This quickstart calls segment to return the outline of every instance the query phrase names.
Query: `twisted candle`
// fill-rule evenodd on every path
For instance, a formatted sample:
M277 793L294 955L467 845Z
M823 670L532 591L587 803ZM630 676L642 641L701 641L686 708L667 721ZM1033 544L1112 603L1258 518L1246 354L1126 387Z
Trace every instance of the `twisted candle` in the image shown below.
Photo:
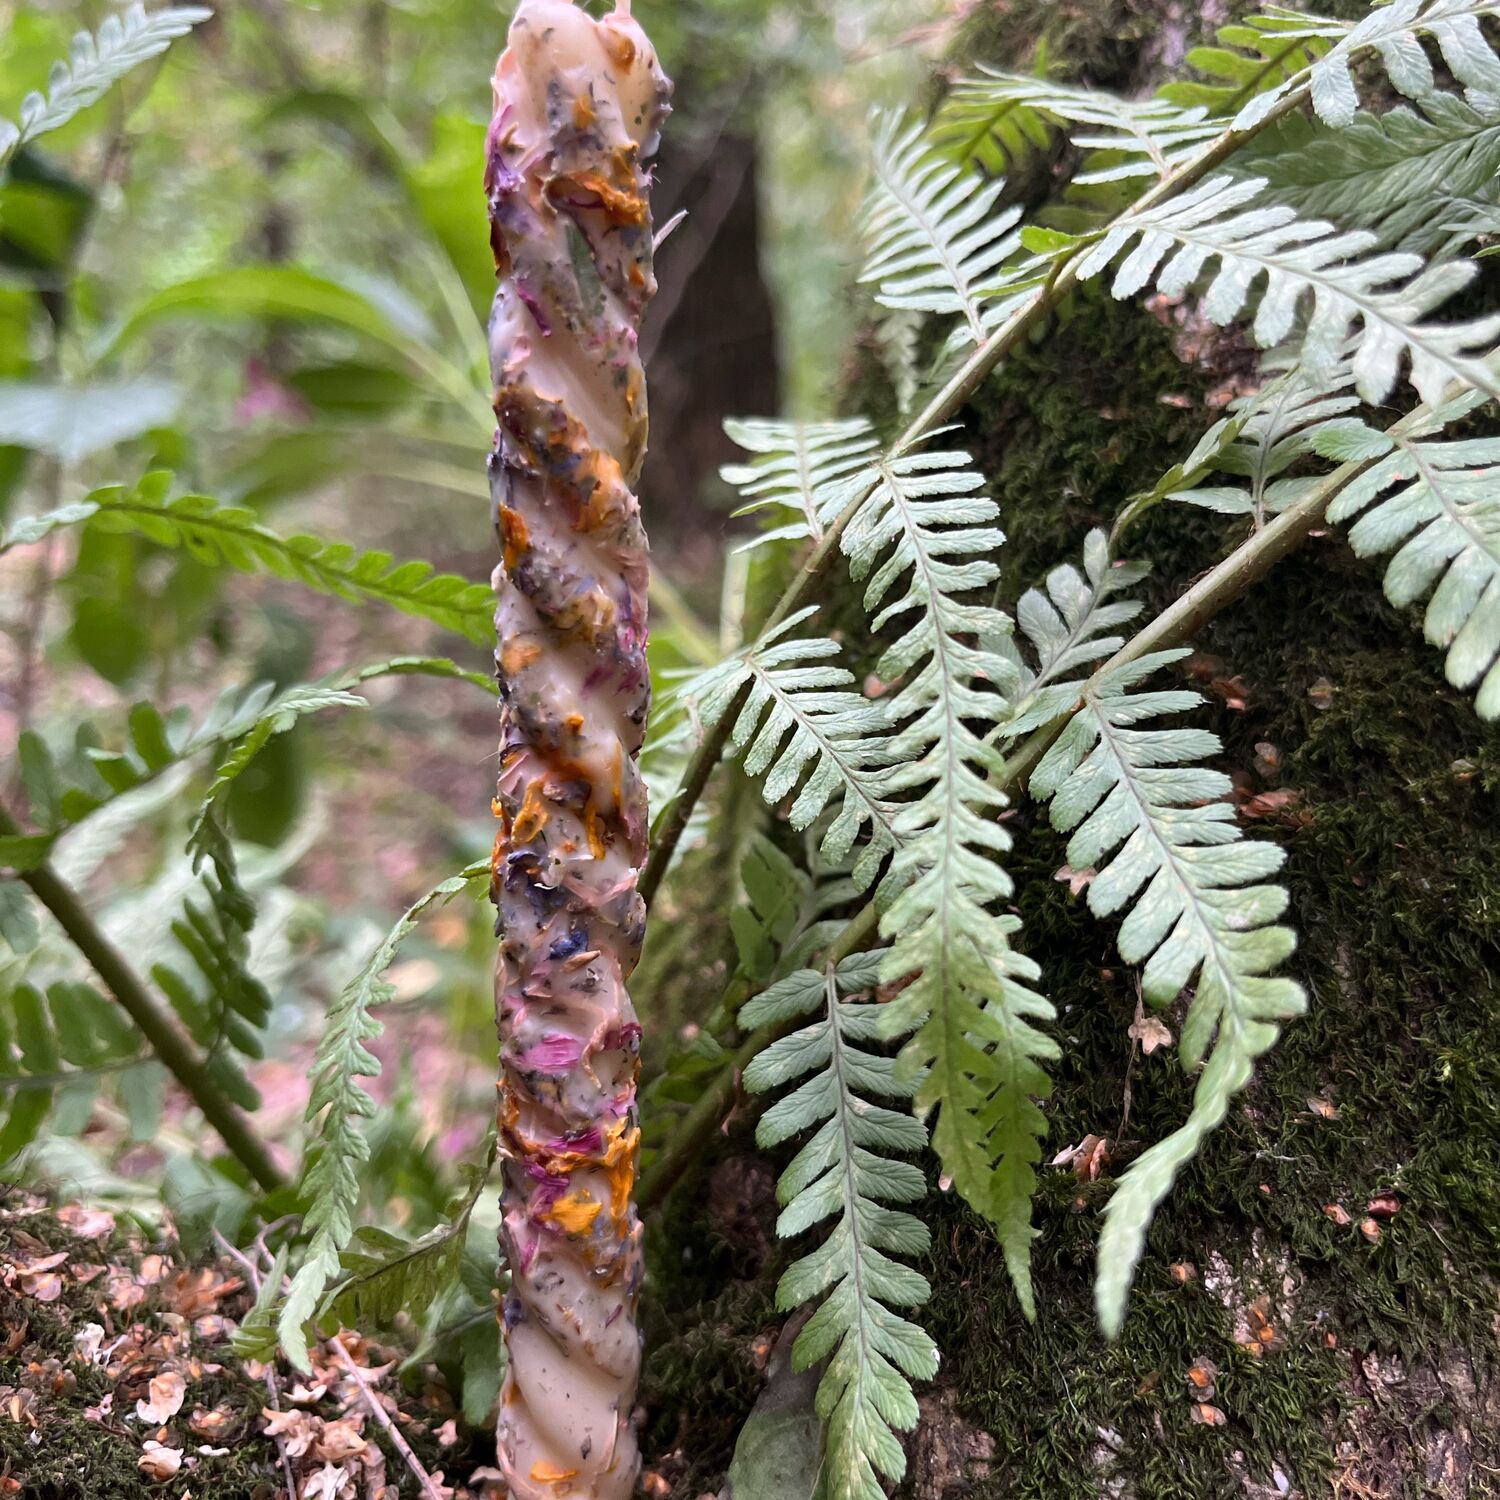
M639 955L646 913L635 883L646 857L647 801L636 763L647 715L647 545L633 489L645 451L648 418L636 330L654 287L646 157L653 152L671 88L626 1L597 23L567 0L521 0L496 70L486 176L498 285L489 328L497 436L489 467L503 561L496 572L501 731L492 894L498 909L497 1017L500 1036L499 1133L504 1174L501 1239L512 1277L503 1312L509 1360L498 1425L499 1461L513 1500L627 1500L639 1465L631 1417L640 1361L636 1308L642 1273L641 1230L632 1200L639 1138L635 1104L640 1030L625 985Z

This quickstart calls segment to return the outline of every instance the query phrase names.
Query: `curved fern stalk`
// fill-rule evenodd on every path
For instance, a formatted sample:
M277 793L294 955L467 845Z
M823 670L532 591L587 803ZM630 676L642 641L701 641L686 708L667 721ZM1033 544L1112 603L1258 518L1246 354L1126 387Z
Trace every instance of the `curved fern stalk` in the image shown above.
M1087 534L1083 551L1084 573L1065 563L1048 573L1044 589L1029 588L1017 603L1016 626L1032 647L1036 664L1034 669L1015 651L1021 674L1011 714L1001 723L1000 733L1008 740L1052 721L1076 703L1084 679L1068 675L1114 654L1124 642L1121 636L1107 633L1137 617L1143 606L1138 600L1115 600L1112 596L1139 583L1150 570L1146 563L1112 563L1106 533L1096 527Z
M787 636L817 611L811 607L795 614L751 646L682 685L679 695L693 704L701 721L711 727L733 710L732 744L743 753L745 773L761 780L764 799L773 806L796 792L788 815L794 829L805 830L832 808L837 808L821 839L821 857L832 866L847 858L866 827L870 834L859 850L853 877L860 890L869 884L880 861L896 846L897 805L885 794L886 710L852 689L853 673L831 661L842 653L835 640Z
M625 0L600 22L565 0L522 0L496 70L486 180L499 283L489 326L497 437L489 468L504 556L497 573L501 736L492 886L501 937L496 989L501 1051L499 1142L504 1169L501 1241L512 1274L503 1310L509 1359L497 1433L498 1459L511 1500L627 1500L640 1462L631 1418L641 1356L636 1310L642 1276L641 1226L632 1198L639 1148L636 1097L641 1033L626 987L644 939L645 907L636 885L647 851L647 796L637 765L648 710L646 539L634 493L647 441L645 385L636 335L654 284L648 171L671 88Z
M736 550L747 550L781 539L821 541L824 533L823 497L828 486L867 465L879 445L868 421L863 418L813 423L756 419L729 419L724 424L725 434L754 457L749 463L725 465L720 469L721 478L738 489L746 502L732 513L737 517L776 507L790 511L791 519L739 545Z
M939 1353L927 1333L894 1309L921 1305L931 1292L925 1277L894 1256L919 1256L927 1251L930 1235L920 1219L893 1204L916 1203L927 1191L922 1171L892 1155L918 1153L926 1143L926 1130L909 1112L871 1100L909 1101L916 1085L910 1075L868 1045L891 1035L886 1007L855 999L877 981L881 956L866 952L824 971L798 970L746 1004L741 1015L748 1026L780 1025L818 1011L818 1019L766 1047L745 1070L746 1088L761 1092L805 1080L765 1112L757 1128L757 1142L768 1150L805 1131L814 1130L780 1178L778 1234L790 1240L836 1215L836 1222L820 1246L788 1268L777 1288L778 1308L787 1312L818 1297L824 1299L793 1345L793 1364L801 1370L828 1358L816 1405L828 1433L822 1491L830 1500L884 1500L879 1474L898 1481L905 1472L905 1456L894 1431L915 1427L919 1412L909 1381L933 1377Z
M106 91L141 64L161 54L175 40L212 15L211 9L195 6L174 7L148 15L138 2L122 14L107 16L95 34L80 30L72 39L69 61L53 63L46 93L32 92L22 102L19 125L0 117L0 178L16 152L33 139L59 128L102 97Z
M1422 321L1432 309L1471 281L1476 267L1465 261L1423 268L1419 256L1390 252L1364 256L1377 241L1364 231L1340 232L1324 221L1299 221L1293 211L1276 205L1251 206L1266 185L1261 178L1239 182L1221 175L1166 203L1136 208L1121 216L1077 264L1080 280L1099 275L1129 248L1115 272L1111 290L1120 299L1153 284L1166 295L1182 295L1215 263L1200 305L1212 322L1224 324L1241 315L1254 284L1265 277L1252 325L1253 336L1264 348L1281 343L1291 332L1303 303L1310 304L1297 349L1312 379L1323 379L1335 369L1354 322L1363 325L1351 368L1361 398L1374 404L1384 400L1396 383L1403 357L1410 361L1410 380L1424 400L1437 401L1455 378L1500 398L1500 382L1475 351L1488 348L1500 330L1500 314L1461 324Z
M1396 550L1383 578L1386 596L1399 607L1411 606L1431 592L1423 623L1427 641L1447 651L1445 670L1449 682L1462 689L1479 684L1475 711L1486 720L1500 718L1500 488L1494 479L1500 459L1500 437L1436 441L1431 435L1475 405L1473 396L1461 396L1433 413L1430 423L1412 432L1394 428L1380 434L1356 422L1327 437L1319 449L1330 457L1387 455L1335 497L1327 513L1333 522L1353 521L1349 542L1362 557Z
M418 560L396 564L387 552L357 552L352 546L303 534L283 537L261 524L252 510L224 505L202 495L171 496L172 475L154 470L133 487L111 486L95 490L83 499L50 512L16 521L0 541L0 556L15 547L37 542L64 526L83 525L99 531L139 535L161 546L188 551L198 562L249 573L263 572L347 599L369 598L459 633L478 644L489 644L492 595L488 588L456 575L436 574L430 564Z
M1031 1099L1051 1087L1039 1062L1057 1055L1056 1046L1031 1023L1052 1017L1052 1007L1028 987L1039 971L1010 945L1019 921L993 911L1012 891L1000 862L1011 843L996 817L1006 800L988 781L1000 759L983 735L1004 719L1019 676L1014 660L989 645L1012 628L1003 612L965 600L995 583L999 568L992 558L1003 543L995 503L979 493L983 479L961 451L930 451L883 458L871 473L845 481L849 490L869 488L869 495L839 539L876 632L895 624L898 633L875 668L880 677L900 684L885 706L895 730L886 743L888 796L907 796L898 812L887 892L900 890L880 919L880 932L893 943L881 966L885 980L914 979L887 1009L892 1028L916 1032L903 1050L905 1065L924 1076L917 1095L919 1109L937 1112L933 1141L952 1183L972 1206L995 1225L1022 1305L1030 1313L1030 1201L1045 1119Z
M1344 129L1330 129L1294 113L1232 163L1236 173L1266 178L1275 201L1303 215L1316 213L1350 229L1370 229L1382 246L1425 255L1451 252L1465 236L1450 227L1456 203L1477 200L1492 184L1500 165L1500 99L1478 95L1473 103L1439 91L1422 99L1420 111L1401 106L1379 115L1361 113Z
M921 124L897 114L877 114L874 123L873 158L874 180L862 212L862 228L870 247L858 280L877 284L877 301L889 308L962 318L954 333L955 345L980 344L994 315L997 276L1003 263L1020 248L1020 236L1012 231L1020 218L1019 207L995 211L1003 182L988 183L967 174L935 152Z
M1187 1122L1132 1163L1109 1202L1100 1243L1096 1296L1101 1323L1111 1338L1117 1334L1151 1217L1179 1171L1227 1114L1230 1098L1249 1082L1253 1064L1277 1039L1279 1022L1303 1013L1306 998L1296 982L1270 974L1294 949L1294 934L1276 922L1288 903L1284 888L1262 883L1283 865L1284 852L1273 844L1244 841L1228 801L1229 779L1199 763L1222 748L1216 735L1202 729L1137 727L1145 721L1188 711L1204 701L1198 693L1176 689L1130 692L1154 671L1188 654L1186 648L1153 653L1108 673L1086 692L1083 706L1038 765L1029 783L1034 796L1047 801L1053 826L1072 833L1066 855L1073 868L1099 868L1087 891L1090 910L1101 918L1126 910L1117 945L1126 963L1143 963L1142 990L1152 1004L1168 1005L1189 985L1195 990L1179 1040L1183 1066L1193 1071L1205 1060Z
M1030 76L1007 73L980 64L978 75L961 80L946 100L930 131L931 142L964 165L983 150L988 167L999 155L1024 155L1024 147L1046 139L1057 123L1093 127L1093 131L1071 135L1074 146L1109 155L1072 179L1080 185L1101 184L1129 178L1163 179L1221 131L1221 122L1208 120L1204 107L1183 109L1164 99L1125 100L1101 90L1077 88Z

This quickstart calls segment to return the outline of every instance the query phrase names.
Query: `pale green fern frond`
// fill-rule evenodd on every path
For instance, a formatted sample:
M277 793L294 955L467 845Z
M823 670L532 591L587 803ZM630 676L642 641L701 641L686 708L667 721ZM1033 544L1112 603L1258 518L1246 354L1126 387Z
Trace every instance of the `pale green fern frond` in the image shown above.
M1500 382L1477 355L1500 333L1500 314L1469 322L1425 322L1428 313L1468 283L1476 270L1470 262L1452 262L1424 268L1419 257L1393 252L1369 254L1376 237L1364 231L1340 232L1324 221L1300 221L1293 210L1275 204L1255 204L1265 185L1261 178L1241 182L1220 175L1161 205L1136 208L1121 216L1077 264L1080 279L1098 275L1123 254L1111 287L1115 297L1127 297L1154 283L1166 295L1181 295L1203 277L1202 311L1216 324L1239 318L1263 277L1252 325L1253 336L1265 348L1281 343L1304 313L1297 354L1313 380L1325 379L1338 364L1354 322L1362 327L1351 365L1356 389L1364 400L1378 404L1392 391L1405 358L1410 364L1410 380L1424 399L1436 402L1455 378L1500 397Z
M1357 24L1301 13L1284 6L1269 6L1264 20L1273 21L1279 43L1300 40L1329 48L1312 62L1309 81L1311 102L1318 117L1330 125L1347 126L1356 118L1360 101L1351 67L1356 57L1373 50L1391 84L1409 99L1424 100L1435 90L1434 74L1421 40L1424 35L1434 39L1451 74L1474 92L1500 93L1500 62L1482 33L1479 17L1496 14L1493 0L1391 0L1390 4L1374 6ZM1241 108L1234 122L1240 129L1258 122L1292 85L1292 79L1257 95Z
M920 1306L931 1291L925 1277L895 1257L920 1256L930 1245L927 1227L901 1207L926 1195L924 1174L903 1157L923 1150L927 1133L908 1109L915 1081L892 1060L869 1046L889 1036L886 1007L853 998L873 987L880 967L879 954L859 954L826 971L799 970L746 1004L742 1016L750 1026L779 1025L818 1012L817 1019L772 1043L746 1068L745 1086L758 1093L803 1080L768 1110L758 1124L757 1141L766 1149L813 1130L780 1179L778 1235L791 1239L837 1216L822 1244L788 1268L777 1288L778 1306L786 1312L820 1297L822 1302L795 1342L792 1363L801 1370L829 1360L816 1396L827 1439L823 1490L830 1500L883 1500L882 1474L893 1481L904 1476L905 1456L895 1433L915 1426L919 1410L909 1382L934 1376L939 1355L926 1331L894 1309Z
M811 606L791 616L752 645L684 683L677 692L709 726L737 708L730 734L747 774L762 781L763 798L773 805L794 794L788 817L795 828L806 829L831 809L835 810L821 840L822 858L835 865L852 853L863 829L870 830L858 853L854 879L864 887L880 862L895 846L898 809L885 792L885 737L889 726L885 709L852 689L853 675L835 662L842 649L831 639L789 634L817 611Z
M1082 574L1071 564L1061 564L1048 574L1043 588L1026 590L1016 605L1016 626L1033 649L1034 668L1017 652L1022 677L1012 711L1000 728L1009 739L1050 722L1075 704L1083 683L1077 671L1112 655L1123 645L1123 637L1108 633L1139 615L1143 605L1137 600L1115 600L1117 593L1140 582L1150 569L1145 563L1112 563L1106 533L1096 527L1085 537Z
M148 15L141 4L135 4L123 13L107 16L95 34L80 30L72 39L69 60L53 63L46 93L28 93L21 106L19 124L0 118L0 174L16 151L31 140L59 128L102 97L106 91L142 63L161 54L175 40L212 15L212 10L194 5L171 8Z
M1344 129L1331 129L1296 113L1288 116L1233 160L1232 171L1266 179L1274 201L1305 217L1326 217L1346 228L1371 230L1382 246L1426 255L1452 250L1464 235L1450 227L1455 201L1475 199L1485 191L1500 170L1500 99L1479 97L1472 103L1440 91L1423 99L1420 111L1402 106L1380 115L1361 113Z
M1173 489L1166 498L1224 514L1251 515L1258 525L1296 501L1310 486L1322 482L1320 474L1288 476L1286 471L1315 448L1319 433L1339 422L1361 404L1352 391L1354 374L1342 363L1324 378L1314 379L1297 363L1274 374L1274 362L1270 379L1260 390L1235 400L1229 408L1238 425L1236 437L1217 448L1210 466L1224 473L1246 478L1245 487L1197 484Z
M1230 1098L1249 1081L1253 1064L1276 1040L1279 1022L1302 1013L1306 999L1297 983L1271 973L1295 947L1292 930L1277 923L1288 902L1283 887L1263 883L1281 867L1285 854L1274 844L1244 841L1228 801L1229 779L1200 763L1221 749L1217 736L1203 729L1140 727L1145 721L1186 712L1203 701L1198 693L1177 689L1132 692L1131 688L1187 651L1150 654L1111 673L1085 694L1084 705L1041 761L1031 779L1032 793L1048 801L1053 826L1071 833L1066 858L1075 869L1098 869L1088 888L1088 907L1101 918L1125 911L1117 942L1124 961L1143 964L1142 987L1148 1002L1165 1006L1191 985L1194 993L1180 1036L1182 1065L1193 1071L1203 1062L1189 1119L1175 1133L1147 1150L1127 1171L1106 1209L1096 1289L1099 1314L1107 1334L1117 1334L1151 1217L1181 1167L1226 1115Z
M1124 100L1103 91L1072 87L1039 78L1002 72L981 65L977 75L960 81L947 98L929 133L935 146L963 165L978 158L991 168L1026 152L1059 125L1087 127L1070 135L1075 147L1103 154L1072 180L1084 186L1130 178L1164 178L1222 130L1221 123L1208 120L1202 107L1184 109L1164 99Z
M987 313L1002 264L1021 247L1014 229L1021 215L1018 208L995 210L1002 183L988 183L964 171L934 150L921 124L894 113L876 116L873 149L874 180L862 212L862 225L869 247L860 282L877 284L877 300L886 307L940 315L957 315L963 320L954 333L959 342L979 343L984 337Z
M867 420L857 419L811 423L763 419L730 419L723 423L727 436L754 456L750 462L722 466L720 476L739 491L746 502L733 513L737 517L772 508L790 511L790 519L742 544L739 551L780 539L821 541L824 527L822 498L828 486L867 465L879 445Z
M1001 862L1011 843L997 817L1006 799L990 782L1000 758L984 736L1004 719L1020 674L1013 658L992 644L1011 630L1003 612L972 600L997 581L996 553L1003 542L994 502L979 493L983 480L965 452L935 451L892 455L845 485L867 496L840 539L875 631L897 631L875 671L898 686L885 703L894 731L885 742L887 795L902 796L886 892L897 892L879 926L892 944L881 967L884 979L913 979L888 1009L892 1027L916 1031L903 1052L904 1064L922 1077L918 1107L938 1113L932 1137L947 1174L968 1202L995 1225L1021 1304L1030 1314L1030 1204L1045 1118L1033 1100L1051 1087L1040 1062L1057 1055L1055 1044L1032 1024L1053 1016L1051 1006L1028 987L1037 967L1010 946L1019 921L994 911L1012 892Z
M1407 433L1396 427L1383 434L1354 423L1323 447L1330 457L1386 455L1343 489L1328 508L1331 521L1355 520L1348 535L1351 544L1362 557L1394 551L1383 578L1386 595L1397 606L1411 606L1431 593L1424 617L1424 632L1429 643L1447 650L1445 673L1452 685L1466 689L1478 684L1476 710L1483 719L1500 718L1500 488L1496 482L1500 437L1436 440L1431 434L1474 405L1470 397L1461 397L1435 413L1426 427Z

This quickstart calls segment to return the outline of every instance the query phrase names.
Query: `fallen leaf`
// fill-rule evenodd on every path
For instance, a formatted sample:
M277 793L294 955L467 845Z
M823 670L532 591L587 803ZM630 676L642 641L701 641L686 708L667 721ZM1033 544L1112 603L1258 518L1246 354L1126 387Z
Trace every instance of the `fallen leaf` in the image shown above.
M1194 1424L1216 1427L1225 1426L1227 1418L1224 1412L1216 1406L1205 1402L1193 1404L1190 1415Z
M1381 1237L1381 1227L1373 1217L1366 1217L1361 1220L1359 1226L1360 1233L1371 1243L1377 1243Z
M168 1421L182 1408L187 1384L178 1371L164 1371L153 1377L148 1385L148 1398L137 1401L136 1412L137 1418L156 1426Z
M1232 711L1244 711L1250 691L1242 676L1237 674L1226 678L1222 677L1214 678L1210 683L1210 691L1223 700L1227 708Z
M1259 793L1243 800L1238 807L1238 814L1243 819L1272 818L1290 826L1304 826L1311 819L1307 813L1291 816L1291 810L1299 804L1302 798L1302 791L1292 788L1282 788Z
M1255 744L1253 765L1258 775L1267 780L1279 774L1282 763L1282 752L1273 742L1262 741Z
M1394 1193L1386 1191L1379 1193L1370 1199L1366 1207L1367 1213L1378 1218L1393 1218L1402 1209L1402 1202Z
M1285 1342L1270 1320L1270 1296L1262 1295L1253 1300L1247 1310L1247 1318L1254 1340L1266 1352L1278 1352Z
M232 1412L227 1407L217 1407L210 1409L199 1406L195 1408L188 1420L188 1425L194 1434L208 1441L219 1439L228 1431L234 1420Z
M1094 867L1087 867L1082 870L1076 870L1066 863L1054 873L1054 882L1067 884L1071 896L1076 897L1092 883L1098 873Z
M1307 1096L1306 1103L1309 1111L1316 1116L1325 1120L1334 1121L1339 1118L1339 1112L1336 1106L1327 1098L1320 1096Z
M1180 1285L1186 1284L1197 1279L1197 1269L1194 1264L1187 1262L1180 1262L1169 1265L1169 1273L1173 1281Z
M345 1487L348 1477L347 1469L327 1462L322 1469L309 1478L301 1492L302 1500L338 1500Z
M103 1240L113 1233L117 1223L112 1213L99 1209L91 1209L77 1204L61 1206L56 1215L57 1219L77 1237L88 1240Z
M163 1482L174 1477L182 1467L183 1455L182 1450L170 1447L151 1438L143 1444L143 1451L138 1460L138 1468L154 1481Z
M100 1324L90 1322L86 1324L73 1336L74 1357L90 1366L101 1362L100 1352L106 1332Z
M1135 1390L1135 1395L1139 1397L1149 1394L1160 1383L1161 1371L1157 1369L1151 1371L1141 1379Z
M1325 677L1320 677L1309 687L1307 695L1313 707L1321 711L1325 711L1331 707L1335 691L1334 685Z
M1201 1357L1193 1362L1188 1368L1185 1378L1190 1396L1199 1401L1211 1400L1216 1390L1217 1367L1212 1360L1206 1357Z
M325 1421L312 1449L314 1457L330 1463L339 1464L364 1452L368 1444L360 1434L356 1420L348 1418Z
M1344 1227L1351 1223L1351 1217L1341 1204L1335 1203L1324 1204L1322 1213L1337 1226Z
M1128 1029L1128 1035L1138 1042L1144 1055L1149 1056L1159 1047L1170 1046L1173 1040L1172 1034L1166 1025L1156 1016L1142 1015L1132 1022Z

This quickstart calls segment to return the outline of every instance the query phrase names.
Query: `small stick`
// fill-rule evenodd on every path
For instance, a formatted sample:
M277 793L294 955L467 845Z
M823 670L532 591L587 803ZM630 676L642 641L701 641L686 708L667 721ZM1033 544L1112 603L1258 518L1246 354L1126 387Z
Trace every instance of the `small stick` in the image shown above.
M402 1433L378 1400L359 1367L343 1344L339 1335L323 1341L334 1352L357 1387L367 1407L386 1431L397 1450L418 1482L422 1493L429 1500L447 1500L444 1495L417 1457Z

